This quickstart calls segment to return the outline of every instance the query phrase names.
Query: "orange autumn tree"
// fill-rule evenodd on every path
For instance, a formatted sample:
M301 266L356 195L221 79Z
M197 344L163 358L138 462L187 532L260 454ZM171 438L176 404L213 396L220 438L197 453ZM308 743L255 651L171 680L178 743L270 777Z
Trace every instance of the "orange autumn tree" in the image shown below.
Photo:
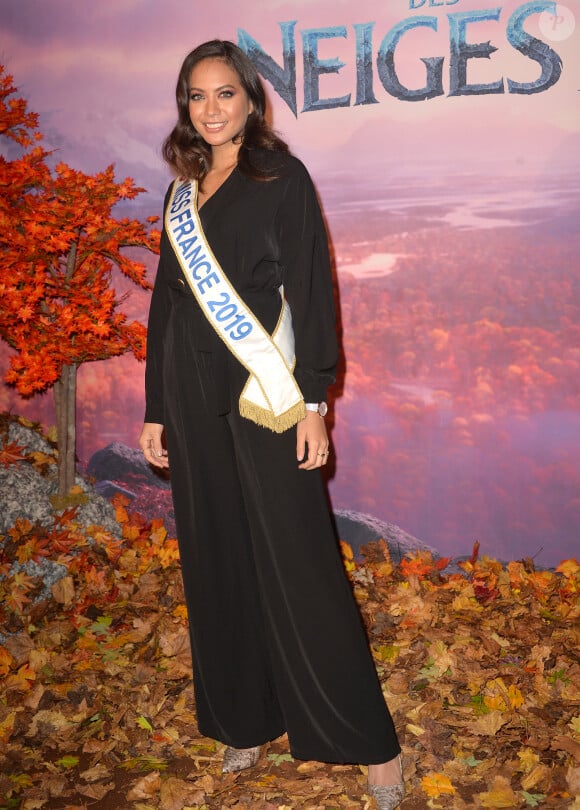
M14 351L5 378L24 398L53 388L57 426L59 495L65 495L74 483L76 436L76 378L80 364L132 352L139 360L144 358L146 329L139 321L129 322L119 307L123 300L112 287L114 268L143 289L149 288L145 265L126 254L126 248L143 248L157 253L159 232L149 230L156 217L149 217L147 226L135 219L113 217L112 208L120 201L134 198L143 191L129 178L116 183L112 166L92 176L60 163L51 172L46 161L49 154L40 147L37 117L27 111L26 101L14 97L16 91L11 78L0 66L0 140L7 146L0 158L0 335ZM19 152L15 157L9 154L16 148Z

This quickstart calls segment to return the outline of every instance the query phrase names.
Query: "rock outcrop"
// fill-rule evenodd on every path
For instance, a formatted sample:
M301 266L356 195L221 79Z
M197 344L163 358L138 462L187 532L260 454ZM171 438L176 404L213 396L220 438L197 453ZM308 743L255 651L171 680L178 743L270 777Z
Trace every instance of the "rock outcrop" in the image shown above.
M119 442L115 442L94 453L89 462L87 469L88 474L101 483L114 481L117 486L122 481L126 486L127 494L133 490L131 484L138 486L154 486L166 489L170 488L169 476L162 472L158 472L145 461L142 451L127 446Z
M405 531L395 524L383 521L366 514L351 510L338 509L334 513L335 522L338 536L351 545L356 558L360 557L360 547L383 538L388 546L393 562L399 562L408 552L420 549L429 550L435 558L439 556L436 550Z
M169 475L160 474L147 464L140 451L116 442L96 452L90 459L87 471L95 483L80 475L76 475L76 485L86 496L78 507L77 520L83 526L100 525L116 536L120 536L120 528L115 518L113 507L107 498L116 493L125 495L146 519L162 518L171 535L174 531L174 520L170 494ZM50 499L57 491L56 464L49 465L46 472L40 472L26 459L0 467L0 535L8 531L20 517L50 528L54 521L55 509ZM386 541L394 561L398 561L409 552L419 549L429 550L435 557L439 556L435 550L396 525L353 510L337 509L334 514L337 536L352 546L355 556L359 559L361 546L382 538ZM0 446L15 445L23 456L33 453L41 453L54 456L54 446L36 429L21 424L18 420L8 417L4 421L4 431L0 432Z
M49 527L53 524L55 509L49 498L57 493L57 475L56 464L49 465L46 472L38 472L27 459L4 466L0 466L0 534L8 531L19 517ZM75 484L86 496L78 506L77 519L81 526L99 525L117 536L121 533L111 503L97 492L94 486L84 476L76 475ZM16 445L24 457L38 451L52 457L55 453L54 446L34 428L28 427L15 420L10 420L5 426L6 430L0 434L0 446Z

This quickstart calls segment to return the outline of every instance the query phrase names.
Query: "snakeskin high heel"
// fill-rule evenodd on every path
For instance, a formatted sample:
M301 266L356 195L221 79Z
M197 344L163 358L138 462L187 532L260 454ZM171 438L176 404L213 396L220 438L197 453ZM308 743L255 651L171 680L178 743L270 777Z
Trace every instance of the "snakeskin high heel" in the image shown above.
M368 784L368 793L375 799L377 806L380 810L394 810L400 805L404 798L405 794L405 788L403 776L401 754L398 757L401 779L399 783L392 785L380 785Z
M254 766L259 761L261 750L261 746L243 749L237 749L229 746L225 749L222 766L222 773L226 773L237 772Z

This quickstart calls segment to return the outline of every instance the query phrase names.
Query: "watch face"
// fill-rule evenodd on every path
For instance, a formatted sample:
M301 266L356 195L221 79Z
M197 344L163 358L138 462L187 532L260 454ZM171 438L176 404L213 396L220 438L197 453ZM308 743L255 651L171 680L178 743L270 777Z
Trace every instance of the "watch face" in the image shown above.
M328 408L327 403L325 402L320 402L318 408L318 413L323 417L327 414Z

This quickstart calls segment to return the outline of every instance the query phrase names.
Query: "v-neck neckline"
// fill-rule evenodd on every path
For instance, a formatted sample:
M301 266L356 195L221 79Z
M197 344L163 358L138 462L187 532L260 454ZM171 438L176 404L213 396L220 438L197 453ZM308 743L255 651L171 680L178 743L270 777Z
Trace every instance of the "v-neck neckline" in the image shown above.
M232 170L219 186L215 189L213 193L203 201L202 205L197 205L197 209L199 214L201 215L202 211L206 208L207 204L211 202L229 182L238 169L237 163L232 169ZM198 191L198 201L199 199L199 189Z

